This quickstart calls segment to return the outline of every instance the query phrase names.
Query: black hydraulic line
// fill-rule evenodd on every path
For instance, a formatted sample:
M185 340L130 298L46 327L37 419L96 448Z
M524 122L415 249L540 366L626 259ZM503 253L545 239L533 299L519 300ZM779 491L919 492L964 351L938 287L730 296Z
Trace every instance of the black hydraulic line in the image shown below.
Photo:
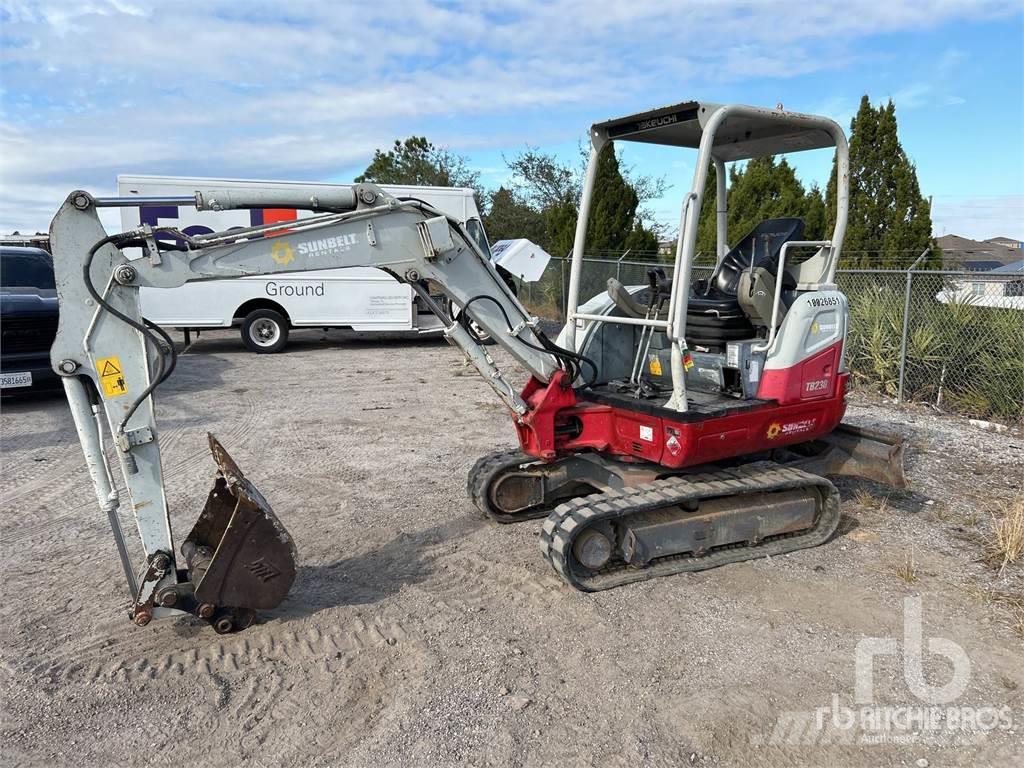
M119 424L116 432L123 434L126 424L138 408L167 377L173 371L176 364L177 354L172 341L166 333L147 320L140 324L115 308L102 298L92 282L91 273L91 265L98 250L105 245L112 243L118 247L130 245L131 240L122 240L124 234L107 236L96 242L90 249L83 265L83 279L87 290L98 306L140 332L153 348L158 360L157 373L153 380L132 404ZM166 356L159 338L150 329L155 330L169 346L170 365L166 365ZM158 230L162 231L177 231L175 230Z
M557 359L562 367L570 374L573 381L578 377L582 376L582 369L579 363L585 363L593 369L594 376L586 385L591 385L597 380L598 372L596 364L585 356L558 346L547 337L541 330L531 329L542 346L537 346L517 336L514 338L529 348L545 353L550 354ZM486 294L480 294L469 299L461 309L458 321L472 334L468 324L469 315L468 311L471 304L476 301L483 299L490 300L498 307L506 322L509 332L514 329L504 308L494 297Z

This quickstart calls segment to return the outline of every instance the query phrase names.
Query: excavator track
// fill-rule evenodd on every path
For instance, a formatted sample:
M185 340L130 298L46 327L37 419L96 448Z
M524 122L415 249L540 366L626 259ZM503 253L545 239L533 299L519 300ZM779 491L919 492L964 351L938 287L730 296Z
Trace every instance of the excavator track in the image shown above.
M758 557L778 555L823 544L836 530L840 516L839 493L828 479L798 469L750 466L704 474L671 477L638 486L610 490L570 500L556 507L543 524L540 536L542 553L564 580L581 591L600 591L625 584L678 573L703 570ZM770 519L774 503L778 508L802 506L811 524L793 531L784 522L776 526L780 531L753 542L738 540L701 550L671 552L671 547L654 547L654 555L640 564L627 562L623 554L636 549L637 536L629 528L631 521L647 521L648 531L660 524L676 525L698 519L713 527L717 521L739 528L762 525L762 518ZM609 546L598 554L607 557L606 564L589 569L579 561L580 545L587 545L585 536ZM701 501L711 508L732 504L750 509L739 514L730 511L702 512ZM718 530L705 540L712 541Z
M536 463L537 459L517 449L506 449L492 452L478 459L470 470L467 480L467 494L479 510L491 519L502 524L514 523L543 517L551 511L547 506L513 513L504 512L496 507L489 495L489 490L499 476L510 470L516 469L525 464Z

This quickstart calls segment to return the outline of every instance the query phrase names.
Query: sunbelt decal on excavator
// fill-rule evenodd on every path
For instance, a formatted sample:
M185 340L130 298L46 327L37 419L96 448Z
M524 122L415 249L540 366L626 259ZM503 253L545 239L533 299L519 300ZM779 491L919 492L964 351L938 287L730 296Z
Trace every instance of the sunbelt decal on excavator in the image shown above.
M273 243L270 250L270 258L279 265L286 266L294 260L296 252L302 256L329 255L347 252L357 243L357 237L354 233L325 238L298 242L294 248L286 242L280 241Z
M270 254L273 261L283 266L288 264L294 260L294 252L288 244L283 242L278 242L273 244Z
M772 422L767 429L767 438L771 439L809 432L813 430L817 422L817 418L809 418L785 424L781 424L778 422Z
M330 254L350 251L353 245L357 244L357 234L345 234L337 236L300 242L295 246L300 255Z

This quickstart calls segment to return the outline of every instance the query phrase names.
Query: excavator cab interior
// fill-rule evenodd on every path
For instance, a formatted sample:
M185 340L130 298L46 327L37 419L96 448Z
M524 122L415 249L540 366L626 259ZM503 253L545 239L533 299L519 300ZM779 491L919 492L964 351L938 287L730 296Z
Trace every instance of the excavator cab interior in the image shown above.
M782 280L778 316L780 322L800 292L792 268L779 272L779 259L784 243L803 239L804 222L799 217L765 219L734 245L705 278L694 279L687 306L687 347L703 360L708 356L725 354L729 342L765 338L772 316L772 301L777 280ZM663 396L672 386L667 374L670 345L665 332L629 326L602 325L588 343L587 354L602 361L599 367L605 375L603 382L620 392L633 391L638 397L653 398ZM674 281L666 273L664 266L656 266L647 270L648 285L627 286L615 278L608 278L607 294L613 305L609 315L639 318L665 317ZM705 365L687 372L688 385L706 395L718 392L731 398L744 397L737 378L711 376ZM633 358L628 360L614 351L632 348Z

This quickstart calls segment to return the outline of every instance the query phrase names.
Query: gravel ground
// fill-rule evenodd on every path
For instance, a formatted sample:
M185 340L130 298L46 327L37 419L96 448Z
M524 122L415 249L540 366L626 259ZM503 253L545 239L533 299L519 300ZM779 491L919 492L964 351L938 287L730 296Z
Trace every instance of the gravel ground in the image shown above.
M3 402L0 525L3 571L0 617L3 762L7 765L458 765L943 766L1020 765L1024 759L1023 647L1007 601L1024 596L1024 567L995 570L981 557L993 510L1019 496L1024 468L1024 437L983 432L958 419L855 399L848 421L900 431L908 437L909 492L893 493L867 483L841 480L844 518L838 536L817 549L585 595L564 586L538 553L538 521L503 527L483 520L464 495L466 472L480 454L515 444L509 418L483 381L440 341L370 339L312 332L297 334L287 354L258 357L244 351L234 333L202 334L157 397L172 519L180 539L198 515L215 474L204 432L215 433L278 512L297 542L301 570L288 600L244 633L222 637L194 619L164 620L139 629L128 623L126 591L106 521L96 506L67 408L60 397ZM938 701L944 719L896 731L832 726L831 708L873 706L875 713L930 704L911 673L913 653L876 656L871 705L855 702L855 649L862 638L891 638L907 651L919 646L903 624L906 598L921 598L924 680L935 687L950 682L955 668L928 639L944 638L962 647L970 663L966 687L952 702ZM896 573L911 558L914 573L908 581ZM810 725L819 707L824 714L822 730ZM987 717L995 710L1004 717L995 728Z

